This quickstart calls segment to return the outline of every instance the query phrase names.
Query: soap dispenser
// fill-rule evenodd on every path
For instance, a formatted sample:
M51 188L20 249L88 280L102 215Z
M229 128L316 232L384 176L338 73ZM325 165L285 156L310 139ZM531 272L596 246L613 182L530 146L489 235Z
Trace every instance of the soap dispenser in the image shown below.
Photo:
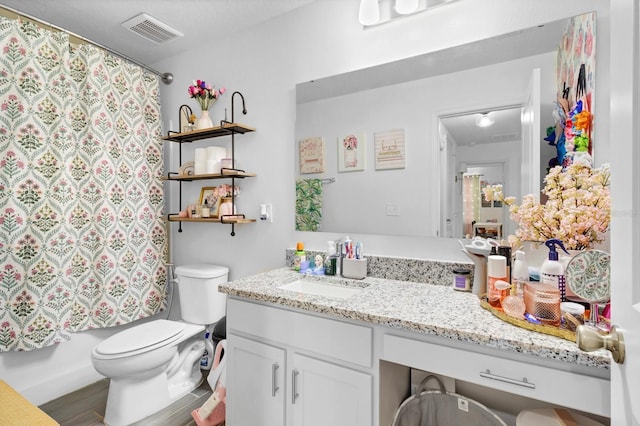
M540 279L542 284L553 285L560 291L560 298L561 302L566 301L565 269L562 263L558 261L558 253L555 246L559 246L565 253L569 254L560 240L556 239L550 239L545 242L545 244L549 249L549 256L542 264L540 270Z
M337 271L337 260L336 245L335 241L328 241L327 249L326 251L324 269L325 267L325 275L336 275Z

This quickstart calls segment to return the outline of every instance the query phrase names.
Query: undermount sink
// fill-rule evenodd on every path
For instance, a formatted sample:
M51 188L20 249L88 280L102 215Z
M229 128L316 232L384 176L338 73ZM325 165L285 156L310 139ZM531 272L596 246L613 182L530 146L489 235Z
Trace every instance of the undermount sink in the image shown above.
M300 293L336 298L343 299L356 295L365 287L361 286L351 286L332 283L309 279L299 279L278 287L279 289Z

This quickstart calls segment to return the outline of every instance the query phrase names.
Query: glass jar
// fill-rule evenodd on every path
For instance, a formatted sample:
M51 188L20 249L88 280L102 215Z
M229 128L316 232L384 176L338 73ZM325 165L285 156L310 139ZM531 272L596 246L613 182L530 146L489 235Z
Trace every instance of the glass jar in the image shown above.
M471 291L471 270L464 268L456 268L452 271L454 275L453 278L453 289L460 291Z

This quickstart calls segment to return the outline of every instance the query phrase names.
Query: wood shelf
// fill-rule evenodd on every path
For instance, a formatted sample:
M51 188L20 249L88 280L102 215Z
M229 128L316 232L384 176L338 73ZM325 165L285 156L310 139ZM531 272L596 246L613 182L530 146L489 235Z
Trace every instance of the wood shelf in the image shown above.
M252 173L247 173L241 170L225 169L222 173L214 174L190 175L183 176L177 174L173 174L162 178L162 180L169 181L192 181L199 180L216 179L239 178L254 177L257 175Z
M175 215L169 215L168 220L171 222L203 222L210 223L233 224L240 224L256 222L256 219L251 219L245 218L240 215L236 215L239 217L229 216L222 218L196 218L180 217L174 214Z
M246 125L238 123L223 123L221 126L181 133L175 133L170 131L168 135L161 139L164 140L182 143L188 142L192 142L204 139L232 135L236 133L243 134L250 132L254 132L255 128L250 127Z

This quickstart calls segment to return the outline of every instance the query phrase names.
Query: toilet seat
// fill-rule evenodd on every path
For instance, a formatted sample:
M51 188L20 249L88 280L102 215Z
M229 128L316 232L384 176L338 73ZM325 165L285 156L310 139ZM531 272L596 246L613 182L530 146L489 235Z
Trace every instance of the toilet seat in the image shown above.
M184 331L186 324L174 321L160 319L141 324L118 333L106 339L94 348L94 355L103 358L118 358L132 356L142 353L151 351L160 347L167 346L179 339L183 336Z

